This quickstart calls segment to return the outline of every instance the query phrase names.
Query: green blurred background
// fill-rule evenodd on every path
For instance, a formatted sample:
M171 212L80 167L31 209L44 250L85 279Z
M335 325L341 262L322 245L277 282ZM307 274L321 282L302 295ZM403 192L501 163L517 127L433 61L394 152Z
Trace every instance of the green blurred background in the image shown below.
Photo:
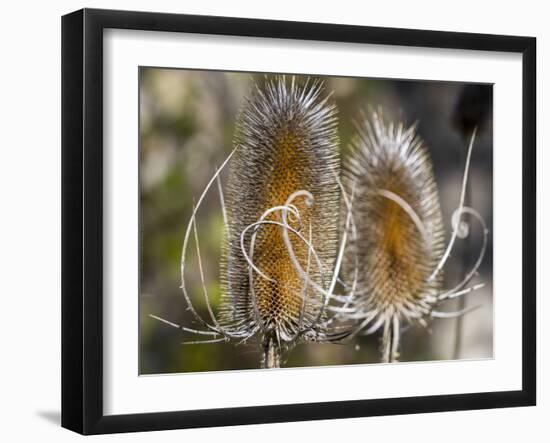
M254 81L263 79L264 74L234 73L140 67L140 115L140 289L139 298L140 320L140 374L147 374L259 368L260 356L254 344L236 346L232 343L188 345L182 346L182 342L199 338L150 318L151 313L180 325L198 327L188 311L180 288L180 260L182 243L193 205L214 172L230 152L236 116ZM382 106L385 116L411 124L418 121L418 131L430 150L439 187L447 240L450 234L450 218L458 203L468 139L475 124L480 127L473 152L468 202L481 213L492 232L492 85L483 85L442 82L324 77L326 91L333 91L333 99L338 106L341 149L344 156L360 109ZM492 358L493 346L492 240L490 235L488 248L479 276L473 282L484 282L486 287L467 297L466 306L481 304L481 308L465 316L462 321L458 350L456 320L434 320L427 329L419 326L410 327L402 336L401 361L419 361L461 358ZM289 355L283 366L291 367L367 363L379 362L379 334L359 338L353 345L299 344ZM216 189L211 190L201 207L196 219L207 286L214 308L218 305L220 294L218 267L223 228L222 215ZM452 257L445 266L445 288L459 281L476 259L481 239L480 229L475 225L468 240L458 242ZM196 308L202 314L206 314L194 248L189 247L187 285ZM445 303L439 310L454 310L459 302L454 300Z

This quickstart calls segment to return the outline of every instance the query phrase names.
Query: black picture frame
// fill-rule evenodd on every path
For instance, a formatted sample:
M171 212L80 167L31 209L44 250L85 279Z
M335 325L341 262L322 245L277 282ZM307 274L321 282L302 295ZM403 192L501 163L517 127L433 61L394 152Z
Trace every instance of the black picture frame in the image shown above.
M94 434L293 421L524 406L535 405L536 401L536 76L536 38L357 26L156 13L84 9L63 16L62 21L62 426L83 434ZM103 408L103 137L103 31L109 28L173 32L376 44L432 48L447 48L518 53L522 55L523 75L523 111L522 129L523 178L522 337L522 390L510 391L314 403L118 415L104 415Z

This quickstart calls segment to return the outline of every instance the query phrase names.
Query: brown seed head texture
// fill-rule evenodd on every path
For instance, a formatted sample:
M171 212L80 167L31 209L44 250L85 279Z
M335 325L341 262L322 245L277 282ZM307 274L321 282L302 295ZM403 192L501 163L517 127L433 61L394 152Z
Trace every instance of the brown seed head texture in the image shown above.
M349 279L358 264L356 306L358 311L375 315L371 324L381 326L395 315L408 319L419 318L428 312L441 285L442 275L438 274L433 279L429 278L440 259L444 249L444 233L438 193L431 160L422 140L416 135L414 126L406 128L401 124L386 123L380 113L373 113L368 117L364 117L358 127L358 132L352 144L352 151L344 163L344 180L350 193L353 185L353 211L357 236L351 243L345 262L344 269Z
M300 232L308 240L311 225L311 243L323 265L321 270L312 259L308 268L308 246L293 233L289 232L289 239L301 269L309 269L309 276L317 285L326 286L336 256L339 191L336 178L339 174L339 161L337 152L336 113L334 106L327 104L321 83L308 81L300 84L293 76L290 80L279 76L254 87L254 92L245 104L237 123L235 139L236 153L230 165L226 201L228 229L222 260L222 276L223 294L221 312L224 323L235 325L242 330L248 330L275 337L280 341L291 342L305 328L314 326L323 298L310 286L304 292L304 279L292 263L283 238L283 229L280 225L264 224L257 229L252 261L269 279L255 273L249 279L249 266L241 251L241 234L246 227L258 221L264 212L270 208L285 204L290 195L301 189L313 194L313 204L308 205L305 198L300 197L292 202L300 213L301 223L289 215L289 225ZM266 221L281 222L281 212L273 212L267 216ZM244 245L249 250L253 228L245 236ZM301 316L303 298L307 301L305 310Z

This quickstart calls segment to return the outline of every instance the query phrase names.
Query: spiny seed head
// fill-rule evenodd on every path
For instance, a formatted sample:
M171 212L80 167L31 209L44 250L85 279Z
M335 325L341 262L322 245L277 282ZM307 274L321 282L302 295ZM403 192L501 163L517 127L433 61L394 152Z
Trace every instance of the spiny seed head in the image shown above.
M312 258L309 268L309 277L319 285L328 282L336 253L339 190L336 178L339 174L339 161L337 153L337 121L335 107L328 104L321 83L308 81L299 84L293 76L290 81L280 75L255 86L252 94L247 100L237 122L234 142L237 150L231 163L226 191L226 206L228 222L227 236L222 256L222 275L223 295L221 311L223 322L241 330L258 331L263 335L285 342L291 342L305 329L314 327L323 298L312 288L307 286L290 259L283 237L283 230L280 225L263 224L256 232L252 261L269 279L252 272L241 250L241 235L246 227L258 221L264 212L270 208L285 204L290 195L297 191L306 190L313 196L313 203L299 197L293 203L300 214L301 224L289 214L289 225L308 239L311 225L311 243L323 265L320 270ZM303 269L308 268L308 246L290 231L289 238L297 259ZM244 246L248 252L254 230L249 230L244 237ZM281 212L273 212L264 220L281 222ZM306 307L302 314L303 297L307 297Z
M351 240L344 266L346 275L349 280L357 265L357 297L356 304L358 311L375 313L374 324L380 326L396 314L407 319L420 318L427 313L436 296L442 280L441 272L431 280L431 273L437 265L443 253L444 232L437 188L433 173L431 160L422 140L416 135L414 125L406 129L403 124L386 123L380 113L373 112L368 116L364 116L358 126L357 135L352 142L351 151L344 164L344 179L349 193L353 192L353 215L356 226L356 237L350 235Z

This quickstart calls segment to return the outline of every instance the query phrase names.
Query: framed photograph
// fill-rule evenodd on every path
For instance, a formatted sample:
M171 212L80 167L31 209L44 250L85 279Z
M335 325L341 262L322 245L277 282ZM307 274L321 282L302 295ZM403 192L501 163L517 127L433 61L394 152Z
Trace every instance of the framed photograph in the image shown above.
M536 283L535 77L536 43L535 38L216 17L83 9L62 18L62 252L62 426L83 434L92 434L535 405L536 399Z

